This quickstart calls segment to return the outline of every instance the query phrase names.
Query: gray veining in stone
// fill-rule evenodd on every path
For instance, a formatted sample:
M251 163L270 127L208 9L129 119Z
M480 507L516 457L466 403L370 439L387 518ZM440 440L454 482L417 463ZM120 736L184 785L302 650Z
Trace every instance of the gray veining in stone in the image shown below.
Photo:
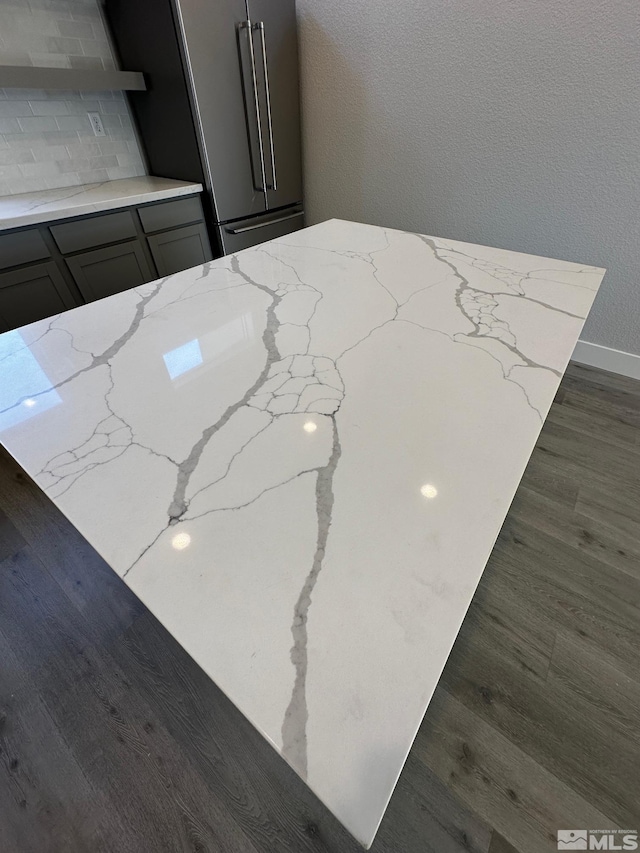
M307 739L306 728L308 717L306 697L306 684L308 660L307 649L307 624L313 591L321 571L330 531L334 500L333 481L341 453L341 449L335 415L331 415L333 438L331 455L327 464L318 469L315 492L318 527L317 543L312 566L295 606L291 632L294 642L289 654L295 669L295 679L290 701L285 714L282 729L282 754L298 771L305 781L307 776Z

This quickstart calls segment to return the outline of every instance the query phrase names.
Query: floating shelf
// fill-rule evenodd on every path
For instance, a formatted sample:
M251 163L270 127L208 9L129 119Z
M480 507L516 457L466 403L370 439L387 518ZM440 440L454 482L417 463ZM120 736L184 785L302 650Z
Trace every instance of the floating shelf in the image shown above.
M55 89L97 91L118 90L147 90L144 76L141 72L114 70L70 69L51 67L16 66L0 65L0 88Z

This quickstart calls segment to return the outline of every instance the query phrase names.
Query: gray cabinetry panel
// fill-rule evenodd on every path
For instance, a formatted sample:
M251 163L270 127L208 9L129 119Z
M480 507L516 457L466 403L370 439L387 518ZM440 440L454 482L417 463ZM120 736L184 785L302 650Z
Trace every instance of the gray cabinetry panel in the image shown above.
M148 240L156 267L160 276L166 276L204 263L212 259L212 255L205 225L200 223L192 226L184 227L150 237Z
M139 208L139 213L143 228L146 233L169 229L199 221L204 218L202 207L199 197L194 196L181 199L147 206Z
M93 301L140 285L153 279L155 276L146 260L142 247L138 241L130 241L125 243L88 252L65 260L82 295L88 301Z
M32 230L16 231L0 236L0 268L16 266L33 262L50 257L50 253L39 231L31 229Z
M60 250L64 254L81 251L87 249L136 237L136 230L131 211L123 211L116 213L97 216L57 225L51 226L50 230Z
M64 280L62 275L55 262L48 262L9 272L0 273L0 327L4 330L16 328L75 307L76 303Z

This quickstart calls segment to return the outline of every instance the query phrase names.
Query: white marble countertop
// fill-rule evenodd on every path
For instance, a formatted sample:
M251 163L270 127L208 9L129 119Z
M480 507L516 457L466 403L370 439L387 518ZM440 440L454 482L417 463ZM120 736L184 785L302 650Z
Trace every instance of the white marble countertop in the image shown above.
M131 206L202 192L202 184L150 176L145 176L28 193L9 196L0 196L0 231L24 226L50 222L66 218Z
M364 846L371 843L493 546L603 275L600 269L359 224L333 220L0 336L0 439L10 452L174 636Z

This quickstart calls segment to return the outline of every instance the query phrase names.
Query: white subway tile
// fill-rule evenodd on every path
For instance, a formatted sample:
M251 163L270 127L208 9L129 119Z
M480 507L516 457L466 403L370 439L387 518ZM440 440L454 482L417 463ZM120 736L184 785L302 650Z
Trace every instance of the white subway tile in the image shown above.
M53 67L70 68L70 63L68 55L43 52L32 52L30 55L33 65L37 67Z
M72 115L85 115L89 112L99 112L99 101L87 100L76 98L76 99L67 101L68 113Z
M83 157L96 156L100 154L100 147L97 142L90 142L80 142L67 145L67 148L71 157Z
M95 39L82 39L80 42L84 56L96 56L110 58L112 55L111 47L107 41Z
M7 194L16 194L40 190L42 189L44 185L43 178L27 178L23 176L8 182L8 187Z
M124 140L113 140L109 139L99 143L101 154L123 154L130 153L129 143ZM137 145L136 147L136 153L137 151Z
M99 11L93 9L89 6L84 6L83 8L79 8L78 11L73 11L71 14L71 19L75 21L84 21L91 22L94 27L99 30L101 23L101 17Z
M123 167L130 166L139 168L143 165L141 157L138 153L134 154L126 153L120 153L117 155L118 165Z
M105 129L122 129L122 124L119 115L115 114L101 114L102 123Z
M99 111L104 114L127 114L127 107L124 101L117 100L99 101L100 106Z
M101 155L97 157L89 158L90 167L94 169L117 167L119 165L118 159L116 155Z
M3 51L2 56L2 64L17 66L33 66L29 53L26 51Z
M40 135L44 143L48 145L66 145L69 143L74 143L79 141L78 133L77 130L69 129L63 129L55 131L46 131Z
M26 177L43 177L52 176L59 172L59 170L55 162L41 162L39 163L28 163L22 164L18 167L22 175Z
M16 118L0 118L0 133L6 134L10 134L19 133L20 127Z
M114 128L116 127L107 129L108 136L110 139L117 140L124 140L126 141L132 139L133 135L131 128Z
M20 129L26 132L33 131L41 131L58 130L55 118L51 117L42 117L26 117L17 119Z
M72 55L82 55L84 53L81 42L79 39L61 37L49 37L47 40L47 44L48 50L52 53L56 53L63 54L67 56Z
M98 3L94 2L87 2L87 0L66 0L68 10L75 20L76 17L89 20L101 20L101 14L99 8Z
M8 100L0 101L0 117L23 117L33 115L32 109L27 101Z
M80 172L89 169L89 158L76 157L65 161L60 161L59 164L60 171L63 173Z
M10 100L24 100L29 101L45 99L49 97L48 93L44 90L36 89L24 89L4 89L5 93Z
M106 60L99 57L75 56L70 56L69 60L71 68L82 69L102 70L106 67L105 62L112 62L112 60ZM113 63L111 67L115 67Z
M139 176L144 174L144 170L139 168L131 167L115 167L107 169L109 180L116 180L126 178Z
M28 149L48 144L59 144L62 138L65 134L59 131L53 131L37 132L26 132L8 133L4 135L9 147L17 149Z
M4 165L0 165L0 180L8 180L20 177L22 173L19 165L13 164L8 164Z
M58 30L61 36L73 37L83 39L95 39L95 34L91 22L87 22L68 20L70 21L60 20L57 23Z
M17 164L29 162L33 162L34 160L33 152L29 150L19 150L7 148L0 148L0 164L2 165Z
M68 114L68 107L66 102L57 100L44 100L40 101L35 101L31 103L31 109L34 116L63 116Z
M45 177L44 181L47 189L54 189L83 184L83 181L78 173L68 173L66 174L54 175L49 177Z
M71 158L65 145L52 145L38 148L31 149L36 162L41 162L45 163L51 161L66 160Z
M80 183L95 183L110 180L106 169L99 169L97 170L93 170L83 171L79 173L81 179Z
M57 119L58 127L62 130L72 130L76 131L81 130L87 131L90 130L90 123L88 117L85 115L58 116Z

